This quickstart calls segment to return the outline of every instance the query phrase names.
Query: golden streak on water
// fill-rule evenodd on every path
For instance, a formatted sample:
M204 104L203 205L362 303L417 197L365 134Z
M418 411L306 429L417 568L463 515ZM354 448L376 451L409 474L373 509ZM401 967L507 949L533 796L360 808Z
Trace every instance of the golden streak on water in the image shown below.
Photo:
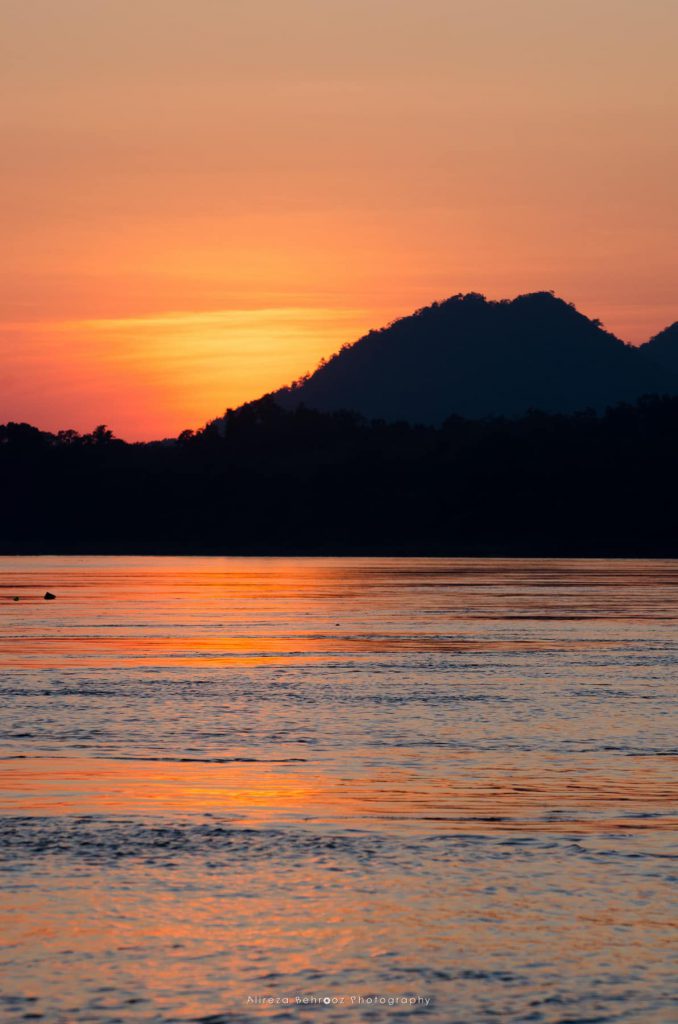
M542 762L534 762L532 771L509 761L489 763L477 755L456 756L437 775L393 767L370 776L342 778L319 772L316 766L289 763L276 766L247 763L159 763L141 760L119 761L102 758L24 758L0 762L0 813L49 815L68 814L88 815L103 811L118 815L154 810L180 817L188 813L218 812L256 827L275 826L289 821L358 828L380 826L419 831L548 832L568 834L647 829L676 830L678 819L670 813L675 807L675 758L661 758L659 765L648 765L645 758L630 758L623 775L595 775L591 759L575 758L565 771L539 771ZM651 811L660 818L630 817Z

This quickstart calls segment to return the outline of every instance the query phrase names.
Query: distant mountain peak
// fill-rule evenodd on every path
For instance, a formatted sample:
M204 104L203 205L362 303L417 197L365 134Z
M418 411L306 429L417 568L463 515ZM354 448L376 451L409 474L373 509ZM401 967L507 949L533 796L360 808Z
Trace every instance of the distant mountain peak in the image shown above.
M279 405L289 409L303 404L321 411L353 410L369 418L438 424L454 414L468 417L519 416L532 409L570 413L589 408L598 409L653 393L678 393L678 372L669 375L646 353L627 345L551 291L538 291L503 300L490 300L478 292L460 293L415 311L341 349L309 375L272 395Z

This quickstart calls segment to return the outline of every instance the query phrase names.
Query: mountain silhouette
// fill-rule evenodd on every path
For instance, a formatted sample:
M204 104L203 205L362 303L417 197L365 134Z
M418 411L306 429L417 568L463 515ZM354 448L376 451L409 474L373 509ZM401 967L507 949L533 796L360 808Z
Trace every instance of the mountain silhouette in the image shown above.
M640 351L648 356L656 363L672 374L678 375L678 320L641 346Z
M551 293L536 293L495 303L475 294L456 296L415 313L350 345L297 384L227 412L198 431L185 430L174 440L127 444L102 425L84 436L69 428L51 434L24 422L0 424L0 477L10 498L0 504L0 552L12 553L132 553L573 556L678 557L678 372L672 370L678 349L678 323L637 349L626 345Z
M531 410L569 414L587 409L600 410L620 402L633 402L645 394L678 394L678 324L667 330L675 333L667 340L661 334L640 349L627 345L566 302L547 291L521 295L512 300L492 301L477 293L461 294L419 310L346 346L308 376L273 394L274 401L284 409L304 407L324 412L352 410L370 419L439 425L452 415L473 418L522 415ZM671 353L672 365L655 358L655 354Z

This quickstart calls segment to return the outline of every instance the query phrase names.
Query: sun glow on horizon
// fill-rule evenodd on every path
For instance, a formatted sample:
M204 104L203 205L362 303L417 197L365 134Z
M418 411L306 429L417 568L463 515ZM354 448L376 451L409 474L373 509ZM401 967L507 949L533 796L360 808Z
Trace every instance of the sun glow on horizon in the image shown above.
M16 379L10 404L5 396L6 419L25 420L50 430L105 421L117 435L129 440L158 439L157 423L166 424L164 436L175 435L187 427L195 428L235 406L292 382L349 340L354 340L369 327L369 317L359 309L283 308L169 312L144 316L8 324L4 332L16 341L5 357L5 380ZM21 366L29 359L34 367L30 378L21 385Z
M149 0L96 4L84 0L4 4L0 17L5 45L0 117L5 145L0 173L4 246L0 251L0 420L26 420L46 429L89 429L103 421L128 440L170 436L304 374L347 342L435 300L471 290L495 299L551 289L626 341L641 343L676 319L678 205L676 201L678 97L674 41L678 28L678 7L659 0L571 0L566 6L536 0L432 1L417 6L406 0L242 0L220 5L208 0Z

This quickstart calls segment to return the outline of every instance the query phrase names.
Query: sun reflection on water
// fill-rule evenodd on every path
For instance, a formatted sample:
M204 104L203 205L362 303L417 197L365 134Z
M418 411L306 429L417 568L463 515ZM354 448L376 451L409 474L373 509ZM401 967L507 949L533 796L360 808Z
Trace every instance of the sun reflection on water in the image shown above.
M269 998L425 995L432 1024L486 1019L488 1010L510 1024L538 1017L542 1024L614 1014L621 1005L628 1019L663 1024L671 1019L669 887L676 826L673 691L677 661L678 566L671 562L333 559L45 559L3 559L0 592L0 677L5 715L0 752L0 866L6 890L0 902L7 979L0 1012L10 1023L38 1013L53 1024L200 1021L234 1024L322 1012L335 1021L390 1021L406 1011L379 1005L334 1005L323 1011L247 1001L248 993Z

